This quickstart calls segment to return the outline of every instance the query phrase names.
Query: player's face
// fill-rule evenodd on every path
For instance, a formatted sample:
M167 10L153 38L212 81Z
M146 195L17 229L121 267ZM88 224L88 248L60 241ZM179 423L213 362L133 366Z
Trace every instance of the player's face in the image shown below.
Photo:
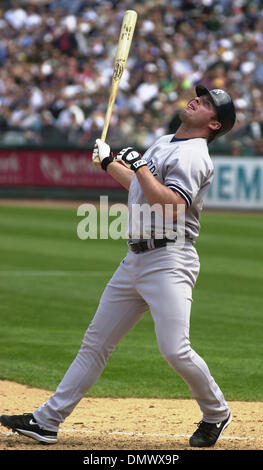
M186 107L180 112L180 117L183 122L187 123L193 127L199 127L210 125L213 121L217 121L217 112L215 107L210 96L208 94L196 97L189 101Z

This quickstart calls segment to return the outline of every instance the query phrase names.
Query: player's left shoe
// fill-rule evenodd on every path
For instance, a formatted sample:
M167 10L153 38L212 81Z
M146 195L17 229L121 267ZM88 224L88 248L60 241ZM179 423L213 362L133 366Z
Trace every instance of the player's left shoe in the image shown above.
M232 419L231 412L228 416L224 421L217 423L210 423L203 421L200 422L197 429L191 437L189 441L191 447L208 447L212 446L216 443L224 429L229 425Z
M43 444L55 444L57 441L57 432L51 431L41 428L35 420L33 414L27 413L21 415L4 415L0 416L0 423L4 426L10 429L14 432L16 432L20 434L34 439Z

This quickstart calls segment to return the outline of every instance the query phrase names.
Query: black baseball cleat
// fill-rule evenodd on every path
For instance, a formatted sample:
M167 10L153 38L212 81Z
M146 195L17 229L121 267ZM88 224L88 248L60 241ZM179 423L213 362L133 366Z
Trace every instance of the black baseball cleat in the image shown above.
M35 420L33 414L27 413L21 415L14 415L10 416L8 415L4 415L0 416L0 423L4 426L11 429L11 430L27 437L32 438L38 441L43 444L55 444L57 441L57 432L46 430L41 428Z
M212 446L216 443L224 429L231 423L232 416L230 412L228 416L224 421L217 423L210 423L202 421L198 424L198 428L190 438L189 442L191 447L208 447Z

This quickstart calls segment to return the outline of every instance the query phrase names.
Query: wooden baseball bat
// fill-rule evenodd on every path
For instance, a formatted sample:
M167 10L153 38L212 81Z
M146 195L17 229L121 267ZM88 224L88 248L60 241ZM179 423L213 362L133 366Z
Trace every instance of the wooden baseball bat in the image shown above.
M101 140L105 142L108 129L113 109L119 86L122 75L127 61L134 32L137 19L137 13L133 10L127 10L124 16L119 37L117 50L115 58L114 65L111 87L108 105L105 116L104 125L103 130L101 136ZM100 160L98 156L93 162L96 166L100 166Z

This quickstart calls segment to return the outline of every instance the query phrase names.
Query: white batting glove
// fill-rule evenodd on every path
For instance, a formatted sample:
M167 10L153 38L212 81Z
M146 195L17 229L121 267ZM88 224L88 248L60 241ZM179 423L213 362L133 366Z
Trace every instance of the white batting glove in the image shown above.
M127 167L135 172L141 167L147 165L147 161L140 155L141 154L131 147L130 147L122 149L118 154L117 153L116 160L122 161L125 165Z
M97 160L98 156L100 161L102 169L106 171L108 164L112 162L113 158L111 150L109 145L101 140L102 139L96 139L96 140L92 155L92 161Z

